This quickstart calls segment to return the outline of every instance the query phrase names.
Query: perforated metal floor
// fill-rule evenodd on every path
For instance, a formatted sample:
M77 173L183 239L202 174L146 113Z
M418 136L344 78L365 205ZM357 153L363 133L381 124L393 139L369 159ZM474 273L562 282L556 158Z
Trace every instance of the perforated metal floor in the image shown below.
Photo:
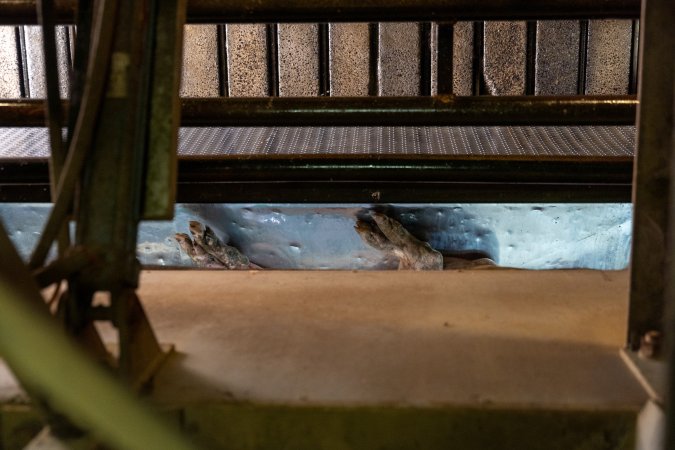
M179 155L186 156L252 157L266 155L316 156L325 155L362 155L375 154L393 157L403 155L448 156L488 156L577 157L632 157L634 150L635 128L630 126L522 127L338 127L310 128L306 127L252 128L181 128ZM48 138L46 128L0 128L0 158L43 158L48 156Z

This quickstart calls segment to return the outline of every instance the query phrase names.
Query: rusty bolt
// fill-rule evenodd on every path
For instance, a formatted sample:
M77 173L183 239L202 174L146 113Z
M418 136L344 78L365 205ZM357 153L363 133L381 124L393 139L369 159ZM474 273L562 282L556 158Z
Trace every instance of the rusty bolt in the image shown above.
M649 359L654 359L659 357L661 352L663 338L662 333L658 331L653 330L645 333L642 338L640 348L637 354L641 357Z

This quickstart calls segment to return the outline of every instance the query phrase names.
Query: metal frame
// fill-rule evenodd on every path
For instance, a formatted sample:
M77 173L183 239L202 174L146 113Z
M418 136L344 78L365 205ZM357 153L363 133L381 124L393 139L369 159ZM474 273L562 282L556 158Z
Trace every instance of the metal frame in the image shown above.
M417 1L401 0L378 0L367 2L360 0L290 0L283 2L272 0L262 0L244 5L238 0L189 0L187 16L188 23L287 22L333 22L420 21L489 20L539 20L559 18L580 19L605 18L637 18L640 13L640 0L630 0L545 0L534 2L530 0L484 0L477 8L474 0L421 0ZM33 24L38 22L35 13L36 0L0 0L0 24ZM61 23L71 23L76 9L76 0L61 0L56 2L56 19Z
M542 159L512 158L492 159L470 158L459 159L431 158L423 160L412 158L379 158L375 156L336 159L314 158L297 159L281 158L186 158L179 161L176 201L182 203L292 202L303 203L370 203L535 202L631 202L632 158L592 159ZM0 202L50 202L48 169L46 160L0 160L0 171L9 175L0 182Z
M256 191L247 183L256 182L267 193L274 189L290 201L355 201L386 202L403 201L401 181L414 183L416 201L433 201L440 185L449 185L457 192L485 200L496 193L495 186L508 185L517 177L516 192L542 191L548 185L563 186L567 195L574 190L607 187L625 199L628 161L586 160L548 161L464 159L460 160L346 159L316 160L254 160L184 160L181 182L205 192L204 182L226 187L224 198L190 193L198 201L256 201ZM641 40L644 50L641 54L633 47L633 58L640 54L640 77L631 76L631 87L639 78L638 150L634 187L635 218L628 347L637 349L645 332L664 329L664 311L668 309L667 352L671 368L667 405L668 429L666 449L675 449L675 265L671 256L675 250L675 189L673 55L675 51L675 36L666 32L675 20L672 0L645 0L642 5ZM612 99L508 98L457 98L444 95L439 97L379 99L231 99L212 101L191 100L184 103L185 123L207 125L269 125L424 124L530 124L536 117L539 124L631 123L637 102L631 98ZM281 3L269 0L243 5L237 0L191 0L187 13L191 22L292 22L464 20L582 18L637 18L638 0L613 0L610 8L604 0L549 0L533 4L530 0L489 0L476 9L474 0L400 0L365 3L361 0L293 0ZM126 261L115 260L112 268L84 279L89 286L122 286L114 292L119 308L113 313L127 343L152 330L146 322L141 330L128 328L131 318L143 317L133 311L140 306L133 292L135 277ZM55 186L58 193L54 230L43 235L50 245L69 209L75 183L69 179L80 175L86 148L92 145L91 139L72 143L65 171ZM35 23L35 1L0 1L0 21L5 24ZM2 124L14 123L33 124L44 121L44 111L27 102L13 104L0 109ZM128 221L122 240L135 230L134 199L125 197L121 214ZM64 0L55 5L56 22L73 20L75 1ZM88 215L101 191L84 194L85 207L80 219L103 223L110 211L92 220ZM47 186L44 163L42 168L31 175L45 194ZM583 25L579 51L581 69L585 68L586 40ZM131 195L139 187L128 189L113 181L105 187L119 189L119 196ZM124 242L115 258L129 258L134 249ZM109 161L101 151L90 170L95 172ZM475 76L479 77L482 46L475 46ZM123 362L129 373L143 369L127 367L136 360L126 355ZM32 262L40 267L45 248L39 248ZM475 42L482 41L482 23L475 23ZM98 235L85 233L80 236L86 245ZM109 118L125 109L113 107L105 112ZM579 71L579 94L584 91L582 70ZM476 78L474 93L482 94L480 79ZM530 57L536 45L530 29ZM99 135L98 145L105 147L107 135ZM320 185L330 186L329 190L311 191ZM112 145L113 150L124 151L124 145ZM272 201L262 193L259 201ZM20 116L11 115L24 107ZM125 0L130 12L132 0ZM13 185L25 183L25 177Z
M461 97L444 95L431 97L320 97L224 98L189 98L181 100L182 117L181 124L185 126L299 126L366 126L373 125L396 126L523 125L634 125L637 103L635 96L588 96L566 97L526 96L497 96ZM44 102L40 100L0 100L0 127L44 127L45 113ZM68 109L65 102L62 109Z

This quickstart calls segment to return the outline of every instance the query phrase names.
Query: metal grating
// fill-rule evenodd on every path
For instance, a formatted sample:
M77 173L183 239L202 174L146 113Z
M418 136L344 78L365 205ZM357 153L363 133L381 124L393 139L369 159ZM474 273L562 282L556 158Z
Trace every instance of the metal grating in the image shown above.
M545 157L633 157L635 127L583 126L569 127L324 127L320 128L292 127L265 128L259 127L207 128L181 128L179 154L183 156L225 156L244 157L270 155L314 156L329 155L379 155L388 156L411 155L442 156L522 156ZM49 156L47 130L39 128L0 128L0 158L38 158Z

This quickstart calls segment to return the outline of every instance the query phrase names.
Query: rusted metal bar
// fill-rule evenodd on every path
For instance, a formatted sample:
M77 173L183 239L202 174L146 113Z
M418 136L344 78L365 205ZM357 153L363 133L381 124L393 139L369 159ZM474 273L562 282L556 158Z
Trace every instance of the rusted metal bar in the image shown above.
M655 332L665 334L665 357L667 368L667 377L665 397L664 450L675 450L675 202L675 58L675 34L670 29L675 21L675 9L672 0L643 0L640 24L640 39L638 89L641 102L638 112L637 156L634 183L633 254L632 252L628 344L634 351L645 335Z
M92 54L88 71L88 82L84 89L84 93L76 127L62 174L57 186L56 202L30 260L30 266L36 268L42 265L52 244L63 224L69 210L87 153L91 144L97 114L104 91L114 29L117 6L117 0L102 0L95 21Z
M586 124L625 125L634 123L637 103L634 97L556 97L486 97L478 98L466 97L438 96L434 97L391 97L271 98L189 99L182 101L183 125L194 126L299 126L402 125L570 125Z
M295 22L321 22L432 21L463 20L511 20L605 18L638 18L640 11L640 0L545 0L534 2L530 0L483 0L477 8L475 0L291 0L281 2L274 0L262 0L254 2L242 2L238 0L190 0L188 4L188 22L194 23ZM0 5L0 24L36 24L35 0L1 0ZM71 24L76 8L77 0L56 0L55 4L58 22Z
M85 267L90 266L97 258L97 256L83 247L74 247L67 252L64 256L44 267L38 269L33 272L33 276L39 286L43 288L73 275Z
M673 198L668 188L675 180L671 178L670 168L675 161L672 151L674 133L673 129L674 85L675 81L673 59L675 52L675 37L667 31L675 20L675 10L671 0L646 0L640 27L642 51L640 57L639 88L640 107L638 108L637 145L633 198L634 204L632 264L628 331L628 346L633 350L638 350L642 335L650 331L662 331L664 324L664 299L665 287L674 281L666 276L665 264L673 258L667 251L667 246L672 244L667 233L669 226L669 210L673 208Z
M630 125L635 124L635 116L638 103L635 96L597 96L567 97L522 96L514 97L498 96L471 97L437 96L433 97L341 97L217 98L183 99L181 125L186 126L297 126L432 125ZM0 127L32 127L44 125L44 107L41 102L28 100L0 101Z
M432 95L431 89L432 83L431 76L432 70L432 50L431 45L432 39L431 37L432 25L429 21L421 23L419 28L420 42L420 66L419 70L420 76L419 91L421 96L428 96Z
M183 34L185 15L185 0L161 0L156 3L157 14L153 39L152 69L150 85L150 98L146 169L144 180L142 217L146 219L172 219L174 212L176 187L178 130L180 125L180 112L179 93L181 73Z
M177 203L261 202L282 203L292 202L341 203L372 202L371 193L381 192L381 201L409 203L494 202L631 202L632 158L565 158L559 159L513 158L484 158L449 156L441 158L383 157L376 155L365 155L361 157L340 158L297 156L293 158L216 158L185 159L179 160ZM0 162L0 202L49 202L49 182L46 160Z
M43 39L43 50L45 70L45 82L47 94L46 102L47 112L46 122L49 131L50 147L50 176L52 192L56 196L58 181L61 175L66 158L66 148L62 137L63 113L60 105L59 74L57 68L56 30L53 20L54 13L53 8L53 0L38 0L38 18L41 23ZM70 237L67 224L63 224L58 233L58 246L59 254L62 255L70 245ZM55 202L56 198L51 199Z
M585 95L586 91L586 77L588 57L589 20L581 20L580 23L579 48L578 61L578 70L577 91L578 95Z

